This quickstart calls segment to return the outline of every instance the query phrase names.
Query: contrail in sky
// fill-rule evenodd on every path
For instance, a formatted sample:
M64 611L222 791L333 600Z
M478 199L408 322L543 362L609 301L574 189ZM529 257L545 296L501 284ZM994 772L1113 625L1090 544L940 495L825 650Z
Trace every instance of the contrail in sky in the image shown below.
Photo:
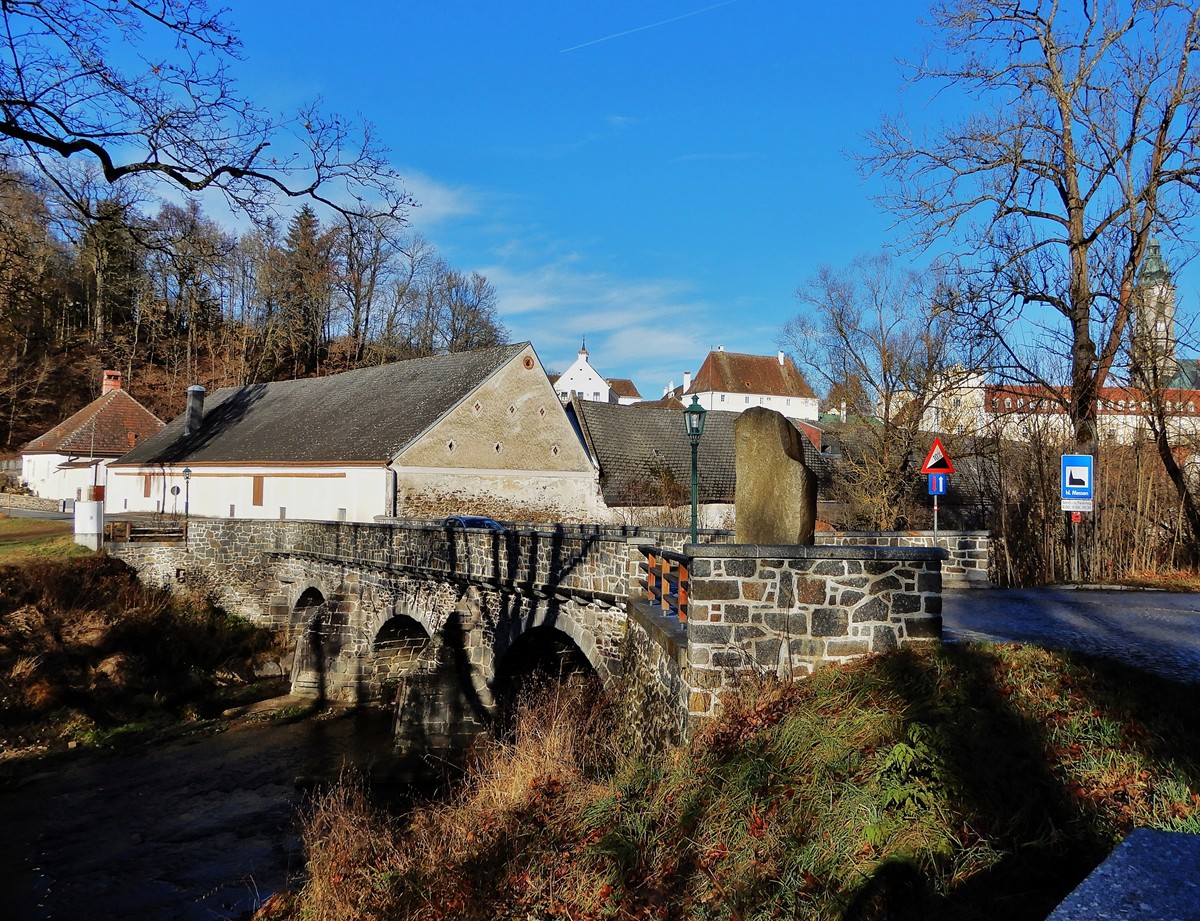
M680 15L657 22L609 35L561 50L560 53L565 53L580 49L621 37L644 31L685 19L737 2L739 0L723 0L723 1Z

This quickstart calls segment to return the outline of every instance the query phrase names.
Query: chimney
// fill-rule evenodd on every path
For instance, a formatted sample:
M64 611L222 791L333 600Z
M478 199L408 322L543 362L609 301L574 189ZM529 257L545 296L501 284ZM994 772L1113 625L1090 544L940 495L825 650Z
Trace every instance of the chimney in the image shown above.
M683 393L686 394L690 388L691 384L691 372L685 371L683 374Z
M106 395L112 391L121 389L121 373L116 370L104 370L102 376L102 396Z
M778 360L780 367L784 366L785 362L785 355L783 350L778 350Z
M205 388L199 385L193 385L188 388L184 419L184 434L191 435L198 431L203 421Z

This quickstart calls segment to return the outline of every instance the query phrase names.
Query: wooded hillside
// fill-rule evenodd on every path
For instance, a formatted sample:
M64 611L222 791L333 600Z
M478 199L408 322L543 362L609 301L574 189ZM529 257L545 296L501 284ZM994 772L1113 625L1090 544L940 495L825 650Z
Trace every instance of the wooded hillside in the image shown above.
M395 360L504 343L508 334L497 316L494 289L482 274L457 272L397 217L339 216L326 222L307 204L282 227L269 221L239 235L220 226L196 202L155 204L152 214L110 185L64 190L19 171L0 171L0 456L18 453L22 445L99 395L102 368L118 369L129 392L165 420L181 412L186 387L197 382L208 388L327 374Z

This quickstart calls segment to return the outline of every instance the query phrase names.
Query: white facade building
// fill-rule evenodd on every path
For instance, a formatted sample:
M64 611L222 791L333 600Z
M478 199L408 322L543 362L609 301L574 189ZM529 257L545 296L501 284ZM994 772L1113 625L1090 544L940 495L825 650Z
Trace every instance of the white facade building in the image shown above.
M21 458L21 480L37 496L64 502L88 500L93 494L102 495L108 483L108 465L145 439L154 436L163 426L163 422L123 390L119 371L104 371L101 396L43 435L23 447Z

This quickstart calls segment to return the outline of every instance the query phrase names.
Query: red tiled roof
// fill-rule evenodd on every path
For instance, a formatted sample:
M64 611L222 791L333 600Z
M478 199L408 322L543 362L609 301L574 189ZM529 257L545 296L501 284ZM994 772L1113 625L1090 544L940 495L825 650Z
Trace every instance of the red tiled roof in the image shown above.
M47 453L95 457L119 457L135 447L138 442L155 434L164 426L163 422L122 389L115 389L97 399L46 433L27 444L23 450L25 454Z
M612 378L606 381L612 390L618 397L641 399L641 395L631 379Z
M711 351L686 392L692 393L719 392L805 398L815 398L815 394L790 359L785 356L782 364L776 356L759 356L721 351Z

